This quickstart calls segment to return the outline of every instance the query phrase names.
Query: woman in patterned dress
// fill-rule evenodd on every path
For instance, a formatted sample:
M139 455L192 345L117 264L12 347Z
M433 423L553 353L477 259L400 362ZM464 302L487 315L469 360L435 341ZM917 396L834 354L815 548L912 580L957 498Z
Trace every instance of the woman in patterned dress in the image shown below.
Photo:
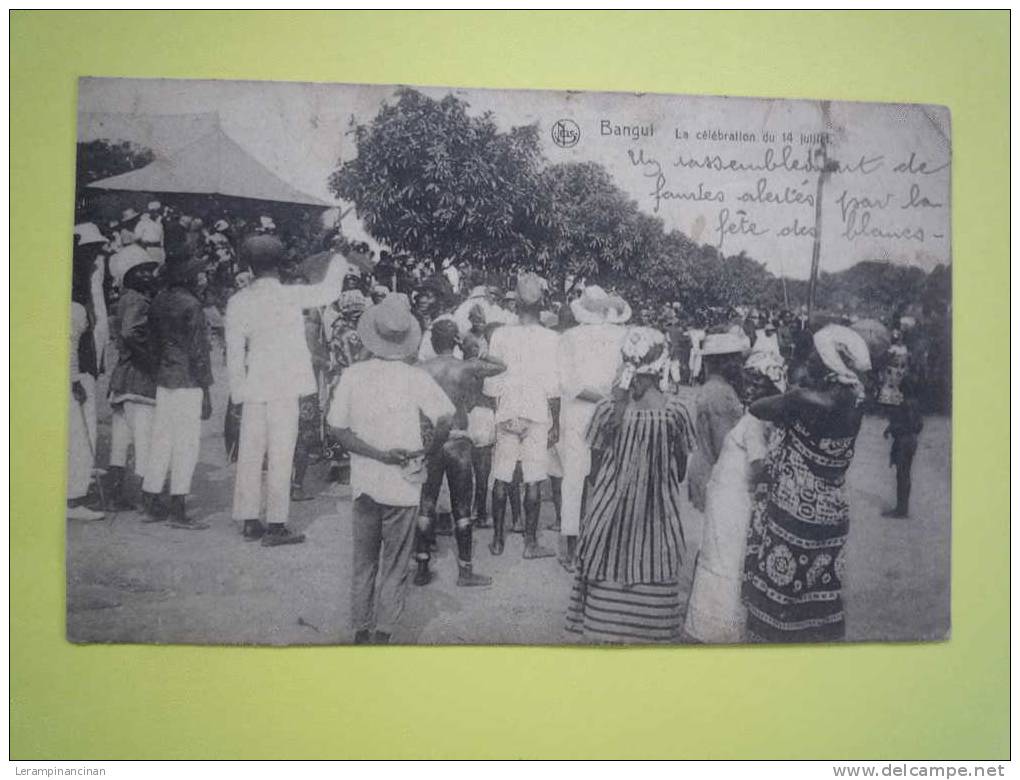
M299 397L299 412L298 435L294 452L290 496L291 500L298 502L312 500L315 496L305 492L304 487L305 476L310 463L323 457L324 453L323 417L320 406L319 391ZM304 312L305 333L317 386L321 384L321 377L328 368L329 359L323 335L322 313L321 309L311 309Z
M627 643L676 641L680 632L679 573L685 543L680 514L682 484L693 435L689 411L678 397L661 392L659 385L670 356L664 335L644 327L629 330L622 348L624 368L612 397L597 404L587 434L598 467L578 542L577 571L567 618L567 630L582 635L587 642Z
M340 298L334 305L336 316L328 327L328 366L325 373L327 407L331 401L333 392L343 372L353 364L369 357L357 333L357 324L363 311L371 304L370 299L357 289L345 289ZM324 444L324 457L332 462L333 479L339 474L339 462L344 456L343 449L332 435L327 432Z
M854 455L855 442L861 423L864 394L862 375L872 367L867 344L861 336L845 326L829 325L813 335L813 352L808 360L805 384L780 395L758 401L749 408L752 415L775 424L777 431L768 458L770 488L756 503L749 532L742 595L748 611L748 638L752 641L775 642L813 642L842 640L846 631L841 589L850 514L845 478Z

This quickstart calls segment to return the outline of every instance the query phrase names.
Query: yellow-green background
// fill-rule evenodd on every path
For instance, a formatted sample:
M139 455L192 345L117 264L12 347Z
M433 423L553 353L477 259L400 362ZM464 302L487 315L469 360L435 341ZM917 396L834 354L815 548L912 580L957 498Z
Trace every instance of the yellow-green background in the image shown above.
M16 12L11 15L11 305L12 309L11 748L12 758L450 757L649 757L1000 758L1008 755L1008 390L1009 13L365 12L328 13ZM362 82L669 92L937 103L952 109L955 369L952 640L942 644L795 648L600 650L541 648L248 649L71 645L64 640L64 470L70 232L72 222L77 78L81 75Z

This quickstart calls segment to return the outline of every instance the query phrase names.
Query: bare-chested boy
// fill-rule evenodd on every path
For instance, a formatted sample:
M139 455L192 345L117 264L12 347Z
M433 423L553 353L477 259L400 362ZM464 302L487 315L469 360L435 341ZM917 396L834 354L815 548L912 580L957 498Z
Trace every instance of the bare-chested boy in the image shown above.
M459 327L453 320L440 319L431 324L431 342L437 356L418 364L432 376L453 403L456 410L450 434L444 445L426 458L426 481L423 487L416 545L417 572L414 580L417 585L427 584L431 578L429 570L429 530L444 476L448 479L458 556L458 586L483 586L491 583L491 578L472 572L473 445L468 433L468 413L476 401L480 382L505 370L504 363L488 357L458 358L453 353L460 342Z

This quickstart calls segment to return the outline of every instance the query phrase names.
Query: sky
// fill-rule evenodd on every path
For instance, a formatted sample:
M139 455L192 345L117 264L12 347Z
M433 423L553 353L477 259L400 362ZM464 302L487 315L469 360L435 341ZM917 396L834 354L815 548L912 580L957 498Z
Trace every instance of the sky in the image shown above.
M473 115L489 110L500 129L537 122L543 155L549 163L596 161L603 164L615 180L646 211L701 242L713 244L727 255L745 251L777 274L806 279L811 265L819 176L817 168L823 132L828 157L840 166L822 181L820 263L822 271L839 271L863 259L931 266L950 262L950 119L943 107L616 93L494 90L416 87L437 99L451 92L468 102ZM144 141L154 115L218 114L221 128L282 179L308 193L335 203L326 182L339 161L356 155L349 124L370 122L384 101L393 97L393 86L220 81L88 79L79 82L79 112L126 114L116 126L137 129ZM150 138L156 152L172 153L173 138ZM181 143L200 124L181 124ZM81 121L79 135L88 133L88 122Z

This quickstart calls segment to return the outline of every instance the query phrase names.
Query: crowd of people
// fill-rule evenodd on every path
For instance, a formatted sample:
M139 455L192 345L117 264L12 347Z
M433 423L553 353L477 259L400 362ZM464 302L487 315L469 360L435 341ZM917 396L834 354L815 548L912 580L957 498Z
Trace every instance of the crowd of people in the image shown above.
M435 271L424 263L401 275L364 245L350 245L332 233L320 258L292 258L269 216L243 227L223 217L206 230L202 220L175 213L153 200L142 214L129 208L104 234L94 222L76 225L73 263L68 518L99 521L107 511L141 509L141 520L199 532L208 526L187 510L203 422L213 415L210 387L220 348L230 394L223 425L228 458L237 461L231 510L243 540L274 548L306 541L289 525L290 503L307 499L304 477L311 464L322 464L334 480L349 481L353 500L351 609L355 643L387 643L397 628L409 586L428 586L439 534L455 537L458 587L486 587L493 579L474 568L476 533L488 531L491 556L504 555L508 531L523 533L523 561L555 557L574 580L565 627L590 642L697 641L821 641L842 638L845 626L841 594L849 516L846 477L864 412L876 404L887 409L898 491L892 516L908 515L911 464L922 425L915 378L898 318L889 329L870 321L810 322L806 312L748 306L683 313L677 305L634 305L596 284L579 284L569 296L555 295L543 278L524 271L502 290L472 269ZM112 442L105 479L96 479L96 378L107 371ZM705 515L690 603L680 604L680 568L688 556L688 505ZM542 540L539 518L547 482L559 539Z

